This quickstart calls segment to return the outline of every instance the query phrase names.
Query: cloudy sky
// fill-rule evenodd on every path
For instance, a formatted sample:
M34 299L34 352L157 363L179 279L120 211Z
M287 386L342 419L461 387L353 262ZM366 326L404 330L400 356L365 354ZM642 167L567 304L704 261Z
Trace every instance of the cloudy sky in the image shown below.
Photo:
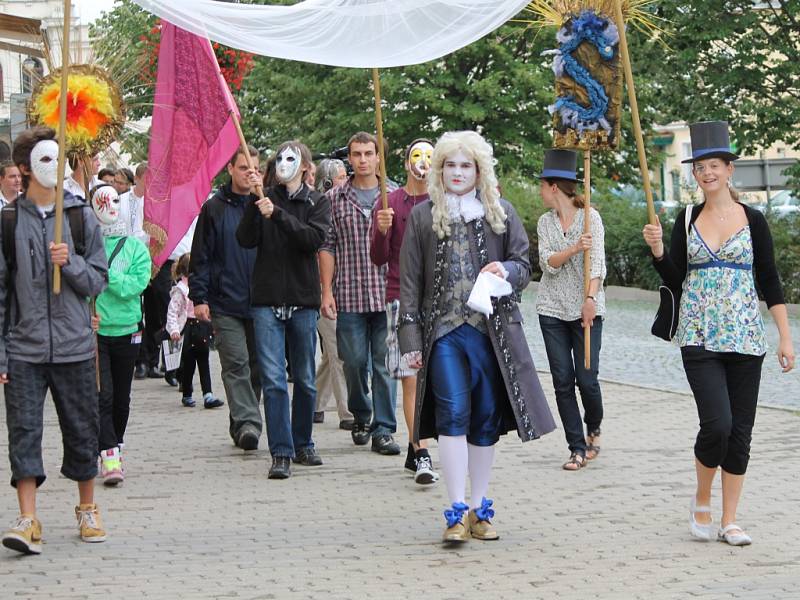
M114 0L73 0L74 4L79 11L81 16L81 20L85 23L89 23L99 17L103 11L110 11L114 4Z

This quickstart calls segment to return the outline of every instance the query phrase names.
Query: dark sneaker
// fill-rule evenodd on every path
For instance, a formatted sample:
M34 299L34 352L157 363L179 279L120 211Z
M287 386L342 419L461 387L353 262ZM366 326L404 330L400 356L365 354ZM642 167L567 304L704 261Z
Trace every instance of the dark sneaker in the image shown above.
M291 474L290 467L290 457L274 456L271 468L269 469L268 476L269 479L285 479L289 478Z
M391 435L385 434L373 436L371 450L382 455L398 455L401 451L399 446L393 439Z
M237 445L242 449L247 451L251 450L255 450L258 448L259 438L259 432L251 425L244 425L241 429L238 436Z
M439 475L434 471L431 457L427 451L420 451L416 457L416 470L414 479L417 484L424 485L434 484L439 479Z
M147 367L145 363L140 363L136 365L134 372L134 378L137 380L142 380L147 378Z
M354 443L356 445L362 446L367 444L370 438L369 425L365 423L354 422L353 427L351 431L351 436Z
M324 421L325 413L322 411L315 411L313 417L313 423L317 424L325 422Z
M167 384L173 387L178 387L179 383L174 371L170 371L165 373L164 378Z
M354 420L352 419L342 419L339 423L339 429L343 430L352 431L352 430L354 426Z
M196 403L192 396L185 396L183 397L182 398L182 403L184 407L195 407Z
M293 462L306 466L319 466L323 464L321 457L316 452L315 448L311 447L299 450L293 460Z
M215 397L210 393L204 395L204 408L209 409L217 408L223 406L225 402L220 399Z
M417 466L416 465L416 461L415 452L411 443L409 443L408 446L407 455L405 461L404 468L412 472L412 473L416 473Z
M165 373L158 367L150 367L147 373L147 377L153 379L158 379L164 377Z

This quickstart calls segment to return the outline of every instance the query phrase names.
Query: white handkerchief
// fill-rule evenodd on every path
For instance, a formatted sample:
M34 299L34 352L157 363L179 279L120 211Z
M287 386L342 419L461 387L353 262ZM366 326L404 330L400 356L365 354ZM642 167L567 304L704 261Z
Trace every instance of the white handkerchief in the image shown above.
M512 288L509 282L489 272L481 272L474 284L470 295L467 304L470 308L489 317L493 312L491 297L500 297L508 295L512 293Z

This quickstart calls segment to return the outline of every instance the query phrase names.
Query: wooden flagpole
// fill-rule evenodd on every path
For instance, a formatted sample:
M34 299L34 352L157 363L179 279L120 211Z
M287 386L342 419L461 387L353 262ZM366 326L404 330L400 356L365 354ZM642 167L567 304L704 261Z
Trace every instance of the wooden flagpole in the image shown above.
M66 120L67 114L69 66L70 61L69 46L71 23L71 0L64 0L64 22L62 46L61 84L59 102L59 125L57 135L58 149L57 170L58 168L55 204L55 219L54 244L62 244L63 230L63 201L64 179L66 156ZM53 293L59 295L61 290L61 270L58 265L54 265L53 280Z
M584 153L584 222L583 233L591 233L591 209L590 205L591 199L591 151L587 149ZM588 298L590 289L591 275L591 250L586 249L583 253L584 265L584 299ZM584 327L584 366L587 371L591 366L591 325Z
M380 180L380 190L382 206L384 210L388 207L386 180L386 169L385 162L384 143L382 119L381 97L380 80L378 68L373 68L372 73L375 102L375 116L378 145Z
M648 166L641 127L629 52L628 48L622 4L622 0L615 0L615 19L619 34L619 45L627 87L632 116L633 128L636 140L639 162L647 205L649 224L656 224L656 215L653 200Z
M248 169L252 169L254 168L246 140L243 133L239 120L234 110L230 110L230 115L233 120L240 142L243 154L246 158ZM256 191L259 198L264 197L263 186L260 181L256 186Z

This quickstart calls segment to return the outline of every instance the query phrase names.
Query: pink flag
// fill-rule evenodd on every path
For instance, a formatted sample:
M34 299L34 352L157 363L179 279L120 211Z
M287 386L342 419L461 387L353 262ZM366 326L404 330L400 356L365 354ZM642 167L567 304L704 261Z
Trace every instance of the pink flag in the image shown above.
M176 27L167 21L162 21L158 68L148 159L148 170L144 209L144 229L150 236L150 252L158 268L167 260L198 214L211 189L212 180L227 163L239 145L239 139L231 113L238 115L238 110L219 69L216 57L208 40Z

